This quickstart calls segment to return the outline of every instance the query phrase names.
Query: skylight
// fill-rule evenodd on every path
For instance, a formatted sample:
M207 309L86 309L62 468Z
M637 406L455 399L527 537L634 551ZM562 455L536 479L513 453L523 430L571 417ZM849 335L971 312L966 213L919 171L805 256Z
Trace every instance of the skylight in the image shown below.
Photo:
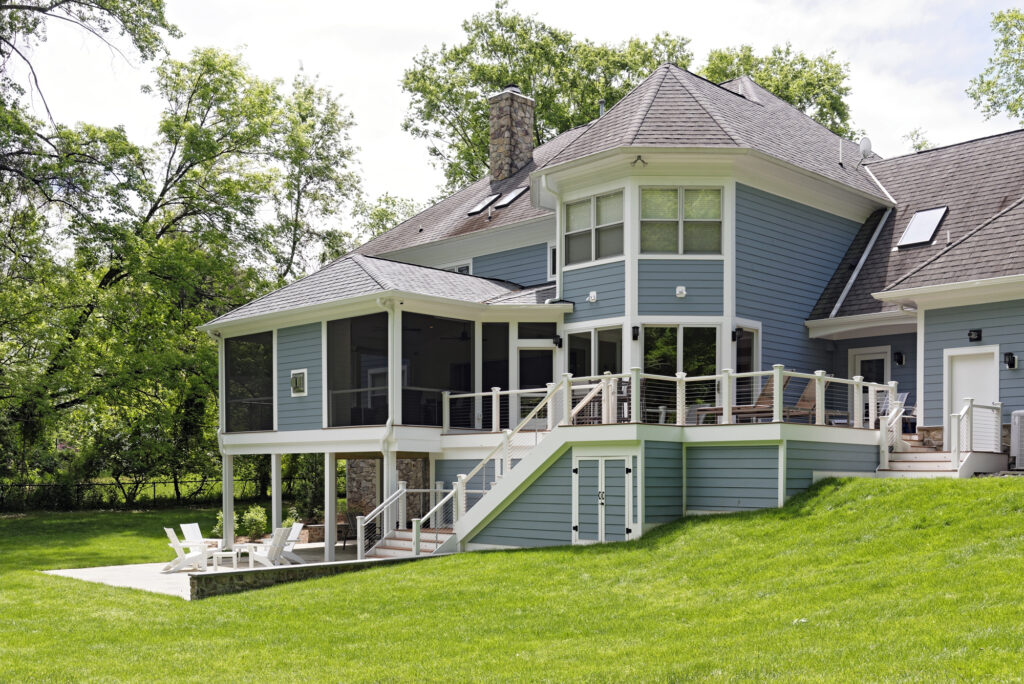
M902 247L926 243L931 241L939 224L947 212L947 206L935 208L916 212L912 217L897 246Z
M528 190L529 186L524 186L514 190L508 194L495 204L495 208L503 208L508 206Z
M501 193L497 193L488 196L481 201L471 209L467 214L471 216L480 213L501 196Z

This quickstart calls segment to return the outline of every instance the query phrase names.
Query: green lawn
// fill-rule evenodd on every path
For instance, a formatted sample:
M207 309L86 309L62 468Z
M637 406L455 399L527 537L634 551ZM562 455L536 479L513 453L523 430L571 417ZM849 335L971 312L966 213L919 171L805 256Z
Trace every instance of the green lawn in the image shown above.
M445 680L672 680L690 678L741 680L1019 679L1024 667L1024 479L1007 478L960 481L845 481L828 483L777 511L690 519L663 528L638 542L595 547L467 554L194 602L42 575L34 569L162 560L168 556L161 525L196 519L196 512L38 514L0 518L0 679L7 681L70 680L318 681ZM215 514L205 510L197 517L208 528Z

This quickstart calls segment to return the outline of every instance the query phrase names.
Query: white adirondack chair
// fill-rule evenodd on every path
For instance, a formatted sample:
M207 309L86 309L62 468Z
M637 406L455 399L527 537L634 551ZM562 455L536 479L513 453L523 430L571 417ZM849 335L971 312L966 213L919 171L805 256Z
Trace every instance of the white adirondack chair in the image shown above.
M259 564L268 567L283 565L290 565L289 561L282 556L289 531L289 528L275 528L269 544L258 545L253 545L249 552L250 566L251 568L254 561Z
M215 550L221 550L223 546L223 540L214 538L203 538L200 527L198 523L182 523L180 527L184 540L190 544L194 543L198 544L203 543Z
M303 523L299 522L295 522L291 527L282 552L282 556L291 563L300 564L304 564L306 561L293 550L300 537L300 533L303 527Z
M175 572L185 568L193 568L206 572L208 554L204 543L187 542L183 545L172 528L164 528L169 540L169 544L176 554L176 558L162 569L163 573ZM187 554L183 546L189 547Z

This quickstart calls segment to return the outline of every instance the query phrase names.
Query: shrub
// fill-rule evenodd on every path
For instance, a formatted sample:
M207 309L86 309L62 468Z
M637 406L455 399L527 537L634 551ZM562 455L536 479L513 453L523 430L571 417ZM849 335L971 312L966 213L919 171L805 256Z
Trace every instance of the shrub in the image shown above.
M223 510L217 511L216 522L212 531L212 536L218 538L223 538L223 525L224 521L223 516ZM237 510L233 514L233 527L237 532L239 524Z
M241 529L244 535L254 541L263 536L267 529L268 519L266 511L261 505L251 505L245 512L242 517L241 524Z
M288 508L287 516L282 522L282 527L291 527L294 523L302 521L297 509L294 505Z

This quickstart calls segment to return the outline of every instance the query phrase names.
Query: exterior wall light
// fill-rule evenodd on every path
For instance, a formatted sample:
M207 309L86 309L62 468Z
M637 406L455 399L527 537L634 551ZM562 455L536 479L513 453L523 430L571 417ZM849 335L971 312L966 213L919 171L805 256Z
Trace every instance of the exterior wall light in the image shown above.
M1007 369L1013 370L1018 368L1018 363L1017 356L1011 352L1006 352L1003 357L1004 363Z
M640 326L633 326L632 329L632 339L635 341L640 339Z
M970 329L968 332L968 342L980 342L982 339L982 329Z
M904 366L906 361L904 352L898 352L893 353L893 360L896 365L901 367Z
M553 336L552 341L556 348L562 348L562 338L561 336L557 334Z
M590 291L587 297L586 296L586 301L590 303L595 303L598 299L597 291Z

